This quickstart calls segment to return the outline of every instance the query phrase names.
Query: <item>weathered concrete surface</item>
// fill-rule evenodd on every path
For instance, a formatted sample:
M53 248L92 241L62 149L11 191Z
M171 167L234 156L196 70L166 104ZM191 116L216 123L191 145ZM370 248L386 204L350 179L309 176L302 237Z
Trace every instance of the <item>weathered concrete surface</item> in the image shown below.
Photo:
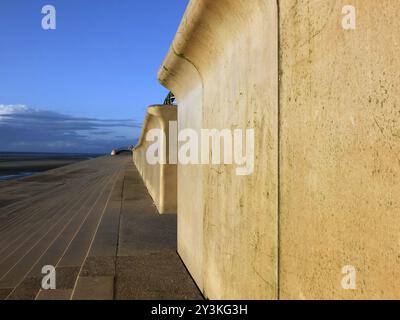
M315 299L399 298L400 276L399 240L400 152L398 125L400 119L398 87L400 83L399 26L400 2L387 0L351 1L357 10L357 30L342 29L342 7L350 3L340 0L319 1L309 0L255 1L242 0L192 0L169 52L159 73L159 81L173 92L178 100L178 128L213 128L217 129L252 128L256 129L255 168L253 176L240 177L234 176L234 166L214 166L178 165L178 246L180 255L202 291L208 298ZM341 267L351 265L357 269L357 290L343 290Z
M196 282L199 287L203 289L203 231L204 209L203 182L203 167L191 164L183 166L178 164L177 181L177 211L180 213L178 217L178 251ZM199 74L193 65L184 59L176 58L172 47L160 72L160 76L164 85L173 89L175 95L179 101L178 116L178 131L189 128L199 133L202 126L202 97L203 93L202 82ZM182 80L179 81L168 77L170 69L175 71Z
M280 248L281 256L281 297L291 299L351 299L355 298L378 299L400 299L400 275L400 159L400 97L399 93L400 81L400 44L398 36L400 32L400 2L391 0L351 1L357 10L357 29L352 31L346 31L341 28L342 9L349 1L281 1L280 21L281 97L281 169L281 234ZM341 268L347 265L353 265L357 271L357 290L343 290Z
M202 299L201 295L176 252L176 215L159 215L155 206L129 156L122 155L113 157L104 157L64 167L17 181L1 182L0 200L10 204L0 207L0 299L38 299L42 300L93 299L145 299L149 298L172 299ZM56 290L47 291L41 290L42 268L46 265L56 266ZM11 203L5 200L13 198L15 194L28 194L26 198Z
M155 105L148 108L143 127L141 136L139 141L133 152L133 160L142 177L147 188L161 214L166 213L177 213L177 166L169 161L169 121L177 121L177 108L173 106L163 105ZM163 131L165 135L165 141L161 141L160 144L165 146L166 154L165 164L157 164L153 165L148 162L146 156L146 152L149 146L158 141L147 141L146 138L149 131L154 129L158 129Z
M186 265L207 298L254 298L273 299L277 297L276 275L277 251L277 95L278 84L277 47L277 27L276 4L272 1L239 1L219 0L215 1L191 1L173 44L159 74L160 81L174 93L179 103L178 111L179 129L190 128L198 131L202 128L223 129L256 129L257 137L255 152L257 158L254 176L237 177L234 166L216 166L178 165L178 250Z

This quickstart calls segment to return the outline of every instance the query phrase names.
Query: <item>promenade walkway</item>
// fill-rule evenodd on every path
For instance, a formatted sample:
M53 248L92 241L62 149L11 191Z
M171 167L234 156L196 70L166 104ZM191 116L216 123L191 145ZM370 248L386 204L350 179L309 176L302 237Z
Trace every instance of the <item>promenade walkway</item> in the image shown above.
M0 299L102 299L202 299L201 295L185 268L176 252L176 215L159 215L134 165L130 156L120 155L113 157L103 157L78 163L20 180L0 183ZM56 267L56 290L41 290L42 268L45 264Z

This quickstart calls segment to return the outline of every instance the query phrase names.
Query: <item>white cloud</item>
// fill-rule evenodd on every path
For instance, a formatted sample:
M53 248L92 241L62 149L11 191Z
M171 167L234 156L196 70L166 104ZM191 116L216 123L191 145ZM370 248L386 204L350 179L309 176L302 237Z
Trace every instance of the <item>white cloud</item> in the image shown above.
M2 118L1 116L4 115L9 115L17 113L21 113L29 111L29 109L27 106L23 105L8 105L0 104L0 115L0 119Z

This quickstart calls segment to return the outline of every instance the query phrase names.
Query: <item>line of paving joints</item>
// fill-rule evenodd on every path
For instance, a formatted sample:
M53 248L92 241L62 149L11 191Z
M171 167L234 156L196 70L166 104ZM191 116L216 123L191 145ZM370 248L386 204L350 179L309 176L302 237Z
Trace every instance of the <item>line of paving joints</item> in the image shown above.
M57 265L56 263L55 268L59 267L59 263L61 262L69 248L71 244L74 240L76 236L87 219L91 213L96 204L97 204L103 193L106 189L112 177L110 177L104 185L95 201L90 208L79 226L76 230L68 244L58 260ZM41 291L40 289L36 295L35 300L37 299ZM97 187L96 190L95 188L91 194L91 195L95 194L97 191ZM60 236L62 232L56 237L57 240L59 236ZM28 273L32 270L34 266L33 266L29 272ZM39 259L35 264L39 262ZM105 177L104 180L106 180Z
M59 237L63 231L67 228L74 218L78 216L79 212L79 210L78 209L77 213L70 218L62 229L55 237L51 242L49 245L43 252L35 261L32 266L24 275L21 279L12 290L5 299L8 299L22 283L30 273L43 256L45 255L48 250L55 242ZM17 263L23 259L36 245L36 244L17 262ZM45 237L50 231L50 230L39 240L39 241ZM90 194L96 194L94 193L98 190L97 189L93 189L93 192ZM100 196L99 196L94 204L91 209L91 211L93 207L97 202ZM60 223L61 217L60 221L59 219L56 224ZM9 273L15 266L14 264L13 268L8 271ZM51 230L53 229L55 225L51 228Z
M43 211L41 210L45 210L47 211L49 209L54 205L50 204L49 205L45 205L36 207L34 210L30 211L30 215L27 219L23 219L25 218L27 214L22 214L22 216L18 218L18 221L13 221L14 224L4 232L3 233L4 229L0 231L2 233L2 237L0 241L4 241L8 236L15 232L18 227L22 224L28 222L33 221L35 217ZM48 214L43 216L44 219L52 214ZM83 186L87 184L86 182L81 185L82 186ZM46 196L49 197L49 195Z
M120 208L118 225L117 236L117 240L115 253L114 266L113 288L113 300L116 300L116 295L117 267L118 259L119 245L120 237L121 223L121 219L123 210L123 206L124 202L123 199L125 184L125 180L126 176L124 171L124 177L122 183L121 193L121 197L120 202L121 200Z
M97 225L96 230L94 233L93 237L87 251L85 258L84 258L79 270L77 278L76 278L74 286L69 300L72 300L75 293L76 289L79 279L79 277L82 271L83 267L90 252L93 243L95 238L98 231L98 229L103 218L104 214L106 210L111 197L116 184L116 181L121 173L118 173L115 178L113 186L111 189L108 197Z
M61 215L54 215L52 216L52 212L57 211L57 207L62 208L66 207L69 209L65 212L69 212L76 204L69 198L61 204L56 205L55 209L50 211L42 217L44 220L39 220L35 222L33 226L26 225L23 229L23 233L21 232L20 236L15 239L0 251L3 252L9 247L13 244L17 242L20 238L24 236L24 233L28 230L37 230L30 237L23 242L12 252L5 257L3 257L2 262L27 242L31 238L42 230L44 230L54 222L57 224L65 215L59 214ZM42 226L38 229L35 227L39 225ZM47 209L50 210L52 206L47 207ZM31 219L26 222L30 222L33 220ZM49 218L51 217L48 221L45 220ZM9 236L13 233L11 232L8 236ZM1 241L3 241L7 238L5 238ZM76 193L79 194L79 192ZM59 220L56 219L59 218Z

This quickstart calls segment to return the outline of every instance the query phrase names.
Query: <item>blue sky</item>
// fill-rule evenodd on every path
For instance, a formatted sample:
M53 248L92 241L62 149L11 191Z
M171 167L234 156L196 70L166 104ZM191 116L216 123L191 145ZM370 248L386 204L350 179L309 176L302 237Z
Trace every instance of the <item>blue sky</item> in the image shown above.
M189 0L49 0L0 0L0 151L77 152L109 152L110 147L131 144L139 135L146 108L150 104L161 103L168 92L157 82L157 73L173 39ZM43 5L52 5L56 8L57 30L43 30L41 26Z

